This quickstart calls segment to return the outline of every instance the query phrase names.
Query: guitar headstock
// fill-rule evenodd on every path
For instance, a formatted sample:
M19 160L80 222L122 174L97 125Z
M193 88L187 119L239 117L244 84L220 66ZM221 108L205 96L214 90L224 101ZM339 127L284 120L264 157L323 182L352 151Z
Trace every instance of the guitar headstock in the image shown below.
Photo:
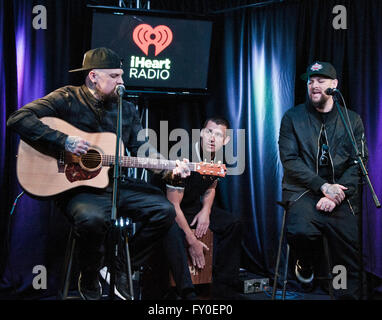
M225 177L226 173L226 166L219 161L220 162L216 163L210 162L212 163L204 162L200 162L196 164L196 169L195 171L202 175L208 175L212 176Z

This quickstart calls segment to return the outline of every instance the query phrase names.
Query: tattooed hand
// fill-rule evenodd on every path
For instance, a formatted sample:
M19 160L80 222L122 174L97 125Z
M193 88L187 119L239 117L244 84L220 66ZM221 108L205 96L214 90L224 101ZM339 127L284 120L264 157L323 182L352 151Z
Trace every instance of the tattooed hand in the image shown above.
M336 206L336 204L331 200L326 197L322 197L316 205L316 209L319 210L327 212L332 212Z
M190 170L188 166L189 160L187 159L183 159L183 161L176 160L176 168L173 169L172 174L172 178L174 178L176 176L180 176L181 178L185 178L189 176L190 174Z
M345 198L344 190L347 190L348 188L342 185L338 184L334 184L324 183L326 184L322 185L320 189L325 196L326 197L331 200L337 205L339 205Z
M83 155L81 154L86 154L89 148L90 144L85 140L80 137L76 136L68 136L68 137L65 142L65 150L70 152L78 156Z

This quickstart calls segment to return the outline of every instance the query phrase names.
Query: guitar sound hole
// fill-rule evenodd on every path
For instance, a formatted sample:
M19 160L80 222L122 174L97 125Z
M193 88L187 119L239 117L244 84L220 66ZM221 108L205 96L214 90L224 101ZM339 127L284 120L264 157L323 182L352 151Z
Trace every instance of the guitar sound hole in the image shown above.
M100 166L102 159L100 154L97 150L91 149L85 154L86 155L81 156L81 162L84 168L91 170L95 169Z

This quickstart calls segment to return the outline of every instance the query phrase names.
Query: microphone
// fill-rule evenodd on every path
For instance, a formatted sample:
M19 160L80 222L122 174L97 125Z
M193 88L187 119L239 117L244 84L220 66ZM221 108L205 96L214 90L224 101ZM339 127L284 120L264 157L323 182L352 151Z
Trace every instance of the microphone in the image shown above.
M325 90L325 94L330 95L334 95L338 93L340 93L340 91L338 89L334 88L329 88Z
M115 91L118 95L119 96L123 96L123 95L125 91L125 86L122 84L118 84L117 86L116 84Z

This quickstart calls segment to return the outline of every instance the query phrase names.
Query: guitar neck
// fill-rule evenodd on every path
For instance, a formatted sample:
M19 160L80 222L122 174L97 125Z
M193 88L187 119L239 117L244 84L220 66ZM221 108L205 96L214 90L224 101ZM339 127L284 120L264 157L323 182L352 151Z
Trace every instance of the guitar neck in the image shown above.
M141 157L121 156L120 159L120 166L124 167L135 168L155 169L160 170L173 170L176 166L176 161L171 160L159 159L145 158ZM115 163L115 155L102 155L102 164L105 166L109 166ZM188 166L191 171L197 171L197 163L188 163Z

